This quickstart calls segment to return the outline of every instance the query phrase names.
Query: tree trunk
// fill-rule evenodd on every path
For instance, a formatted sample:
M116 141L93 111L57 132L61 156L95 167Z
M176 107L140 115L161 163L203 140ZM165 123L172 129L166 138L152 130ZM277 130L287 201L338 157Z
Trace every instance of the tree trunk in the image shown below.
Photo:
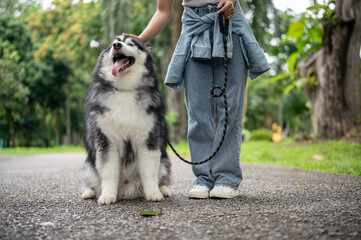
M70 104L71 92L71 85L70 80L68 80L67 89L66 106L66 132L65 145L70 145L71 143L71 108Z
M339 138L350 135L350 133L360 131L361 103L360 80L360 62L361 26L361 0L337 0L334 12L336 16L335 22L328 23L324 28L324 37L322 50L300 63L300 73L301 77L305 77L316 76L317 84L306 88L306 93L313 104L314 112L314 116L313 123L315 132L319 134L321 138Z
M176 123L172 124L169 129L171 140L177 142L181 140L186 138L187 132L187 118L186 111L184 103L184 89L179 93L167 87L165 89L168 112L177 114L178 118ZM175 3L172 17L171 26L171 46L172 50L169 52L172 54L174 50L180 34L181 30L181 22L182 10L183 8L181 4L183 2L180 0L176 0Z
M8 119L9 133L10 137L9 142L9 147L16 147L15 139L16 137L16 130L15 121L12 116L12 110L10 109L6 109L6 111L8 115Z
M18 127L21 131L22 132L24 137L26 141L26 147L29 147L27 148L31 147L32 143L31 142L31 138L29 134L28 133L27 129L23 127L20 123L16 122L18 123L16 123Z

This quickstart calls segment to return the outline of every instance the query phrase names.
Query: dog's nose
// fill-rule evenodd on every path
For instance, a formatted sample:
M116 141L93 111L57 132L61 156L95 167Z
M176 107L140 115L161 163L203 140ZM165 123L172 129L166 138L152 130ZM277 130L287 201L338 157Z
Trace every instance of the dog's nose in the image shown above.
M114 43L113 46L114 49L117 50L121 48L122 46L122 44L120 43Z

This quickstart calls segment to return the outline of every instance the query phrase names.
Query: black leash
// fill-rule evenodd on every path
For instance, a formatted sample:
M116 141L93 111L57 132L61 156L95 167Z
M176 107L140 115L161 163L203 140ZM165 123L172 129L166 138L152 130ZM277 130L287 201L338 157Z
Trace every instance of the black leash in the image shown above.
M206 159L202 161L198 162L192 162L187 160L180 156L168 139L167 140L168 145L171 147L172 151L176 154L179 159L188 164L194 165L198 165L203 164L211 160L219 151L224 141L228 125L228 105L227 101L226 90L228 78L228 66L227 62L228 58L227 51L227 37L228 33L229 21L228 19L224 19L222 15L221 14L217 17L219 17L219 22L220 30L223 36L224 54L224 83L223 87L218 86L214 86L210 91L210 93L212 97L217 98L223 96L224 100L225 116L224 126L222 136L222 138L216 150ZM216 95L215 91L217 88L220 92Z

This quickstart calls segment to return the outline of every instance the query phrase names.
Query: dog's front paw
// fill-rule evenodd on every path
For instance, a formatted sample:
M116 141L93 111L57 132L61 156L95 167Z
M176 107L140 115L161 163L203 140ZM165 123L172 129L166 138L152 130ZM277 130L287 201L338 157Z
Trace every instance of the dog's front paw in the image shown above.
M101 193L103 194L99 197L98 202L99 204L104 205L104 204L109 205L113 203L116 203L117 199L116 195L115 194L107 193Z
M147 200L150 201L163 201L164 199L164 197L162 193L158 190L159 191L152 191L148 193L145 194Z
M86 189L82 195L82 198L85 199L90 199L95 198L96 194L94 190L92 189Z
M170 197L172 193L171 192L171 191L168 186L164 185L162 186L160 186L160 190L164 197Z

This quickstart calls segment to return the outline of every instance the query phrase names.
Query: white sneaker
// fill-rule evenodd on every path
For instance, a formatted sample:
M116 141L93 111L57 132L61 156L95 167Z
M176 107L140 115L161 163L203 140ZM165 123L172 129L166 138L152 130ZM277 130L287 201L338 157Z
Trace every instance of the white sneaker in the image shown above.
M234 189L230 187L226 186L215 186L210 192L210 197L213 198L223 198L228 199L233 198L240 195L238 189Z
M194 185L192 189L189 191L188 198L203 199L205 199L209 197L209 188L204 185Z

